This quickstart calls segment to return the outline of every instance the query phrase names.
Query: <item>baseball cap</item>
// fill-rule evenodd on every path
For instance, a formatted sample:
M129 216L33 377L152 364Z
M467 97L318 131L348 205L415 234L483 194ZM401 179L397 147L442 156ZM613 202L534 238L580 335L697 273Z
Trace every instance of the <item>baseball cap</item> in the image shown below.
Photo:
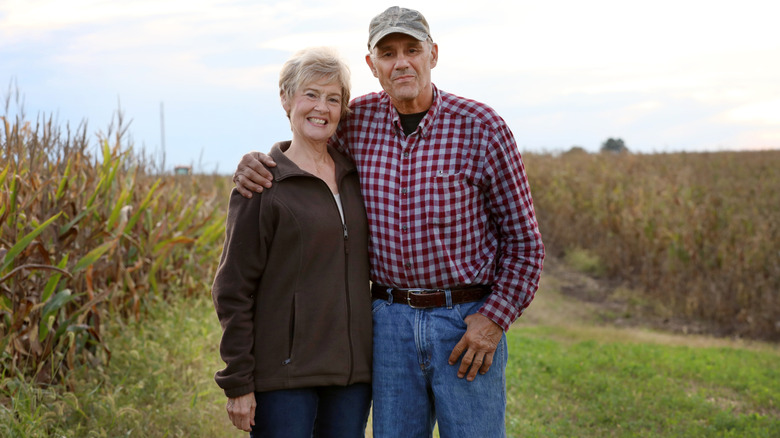
M422 14L415 10L393 6L383 12L372 19L369 28L369 34L368 47L371 51L381 39L392 33L401 33L409 35L421 41L428 39L430 35L429 25Z

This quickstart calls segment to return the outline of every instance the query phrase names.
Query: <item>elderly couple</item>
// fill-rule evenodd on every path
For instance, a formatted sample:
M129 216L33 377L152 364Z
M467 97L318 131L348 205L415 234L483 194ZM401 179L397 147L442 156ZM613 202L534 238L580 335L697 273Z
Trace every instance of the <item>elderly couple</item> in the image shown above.
M228 398L227 409L232 424L256 437L363 437L373 399L373 437L430 437L437 421L441 437L505 437L507 330L534 298L545 255L523 164L511 130L490 106L443 92L430 81L439 54L424 17L417 11L392 6L370 21L366 62L384 90L350 100L349 70L331 50L319 48L300 51L283 66L279 85L282 105L290 121L293 140L276 143L268 154L248 153L233 176L237 186L230 196L224 248L211 293L223 331L220 353L227 366L214 377Z

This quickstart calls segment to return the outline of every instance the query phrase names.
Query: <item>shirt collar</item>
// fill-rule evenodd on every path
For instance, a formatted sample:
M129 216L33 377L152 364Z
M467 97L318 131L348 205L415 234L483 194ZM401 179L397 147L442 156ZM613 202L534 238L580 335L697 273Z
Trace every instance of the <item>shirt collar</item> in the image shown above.
M432 104L424 118L421 121L416 131L421 138L427 138L433 126L432 126L438 112L441 107L441 96L436 86L432 83L431 85L433 90L433 99ZM391 100L385 91L387 99L388 109L392 119L392 125L396 134L400 136L403 132L398 112L394 107Z

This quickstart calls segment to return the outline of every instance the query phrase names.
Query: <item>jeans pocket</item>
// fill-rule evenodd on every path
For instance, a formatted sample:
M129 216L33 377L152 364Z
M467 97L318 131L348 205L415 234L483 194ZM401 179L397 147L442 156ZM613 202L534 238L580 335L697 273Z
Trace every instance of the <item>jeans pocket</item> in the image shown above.
M386 300L378 299L374 299L372 302L372 313L376 313L381 310L388 306L389 304Z
M484 300L477 301L458 304L452 307L458 314L463 322L465 327L465 318L470 315L477 312L481 307Z

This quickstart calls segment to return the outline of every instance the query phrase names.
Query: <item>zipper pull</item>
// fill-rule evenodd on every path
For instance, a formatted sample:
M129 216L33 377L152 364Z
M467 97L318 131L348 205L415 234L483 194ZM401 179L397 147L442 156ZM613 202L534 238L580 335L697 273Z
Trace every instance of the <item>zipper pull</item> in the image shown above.
M348 242L348 232L346 224L343 225L344 234L344 238L345 244L344 246L345 254L349 255L349 245L347 244Z

